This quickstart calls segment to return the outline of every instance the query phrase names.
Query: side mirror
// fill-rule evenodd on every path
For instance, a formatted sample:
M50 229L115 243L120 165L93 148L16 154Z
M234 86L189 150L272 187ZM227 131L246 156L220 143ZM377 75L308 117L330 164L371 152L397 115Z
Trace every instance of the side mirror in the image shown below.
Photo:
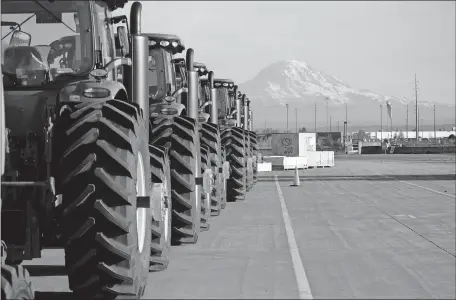
M129 41L128 34L125 27L123 26L118 26L117 29L117 34L119 41L121 54L123 57L129 54L130 49L130 45Z
M18 30L17 30L15 31L14 31L10 40L9 46L30 46L31 42L31 35L22 31Z

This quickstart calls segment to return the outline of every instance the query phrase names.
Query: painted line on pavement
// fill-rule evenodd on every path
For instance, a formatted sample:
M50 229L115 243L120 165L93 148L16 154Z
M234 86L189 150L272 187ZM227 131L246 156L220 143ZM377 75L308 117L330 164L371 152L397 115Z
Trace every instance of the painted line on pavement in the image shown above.
M302 261L296 241L295 237L288 212L279 183L278 177L279 176L275 175L275 182L281 206L284 223L286 231L288 244L292 260L294 270L299 292L299 299L313 299L313 298L305 270L304 269Z
M382 174L377 173L373 173L383 177L393 179L399 182L407 184L424 189L432 192L446 196L451 198L455 198L456 200L456 195L445 193L428 188L423 186L406 181L396 179L393 177Z
M451 194L445 193L428 188L423 186L412 183L405 181L398 180L403 183L404 183L417 187L433 192L439 194L453 198L455 198L456 200L456 196ZM392 177L386 176L390 178Z

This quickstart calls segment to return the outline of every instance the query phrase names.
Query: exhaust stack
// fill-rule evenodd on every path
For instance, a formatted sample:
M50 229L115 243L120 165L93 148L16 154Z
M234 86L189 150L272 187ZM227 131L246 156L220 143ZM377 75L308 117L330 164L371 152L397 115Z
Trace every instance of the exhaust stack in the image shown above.
M213 124L218 125L218 109L217 96L216 90L214 86L214 72L210 71L208 75L208 77L210 92L211 110L211 115L210 122Z
M186 53L186 64L188 79L188 105L187 109L188 113L188 117L195 119L198 123L199 110L198 95L198 83L199 77L198 72L194 70L193 61L194 53L193 49L189 48Z

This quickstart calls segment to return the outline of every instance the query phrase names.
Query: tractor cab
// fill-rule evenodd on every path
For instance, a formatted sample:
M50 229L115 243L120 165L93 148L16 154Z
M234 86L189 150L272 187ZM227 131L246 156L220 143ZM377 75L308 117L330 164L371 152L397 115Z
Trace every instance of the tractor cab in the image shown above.
M209 81L206 76L209 74L209 70L207 68L205 64L198 62L194 62L193 66L195 71L198 73L198 79L199 77L198 86L198 96L199 118L199 122L205 123L209 121L210 115L210 103L211 105Z
M237 120L233 117L236 112L234 108L235 106L235 95L237 95L237 87L231 79L225 79L215 78L214 81L214 87L216 90L217 107L219 108L219 124L226 126L235 126Z
M185 73L180 67L185 68L185 60L183 64L180 60L173 60L173 55L182 53L185 49L184 43L178 36L169 34L150 33L145 34L148 38L149 55L148 59L149 71L148 79L150 110L151 116L155 117L161 115L172 117L180 115L186 107L186 95L187 91Z
M187 83L186 67L185 58L174 58L172 61L174 68L176 76L176 84L178 89L183 88L187 88L188 81Z

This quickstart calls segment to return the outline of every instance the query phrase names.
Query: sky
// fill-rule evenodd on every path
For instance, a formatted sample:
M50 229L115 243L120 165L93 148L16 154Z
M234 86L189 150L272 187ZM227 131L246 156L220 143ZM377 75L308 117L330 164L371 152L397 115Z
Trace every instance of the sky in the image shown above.
M176 34L184 40L186 47L195 49L195 60L203 62L219 77L231 78L239 83L252 79L261 69L277 61L291 59L306 62L315 68L341 79L353 87L368 89L385 95L411 97L414 93L414 74L417 74L420 100L455 104L455 1L407 1L401 2L385 1L321 2L299 1L140 1L143 5L142 31ZM124 9L128 12L132 1Z

